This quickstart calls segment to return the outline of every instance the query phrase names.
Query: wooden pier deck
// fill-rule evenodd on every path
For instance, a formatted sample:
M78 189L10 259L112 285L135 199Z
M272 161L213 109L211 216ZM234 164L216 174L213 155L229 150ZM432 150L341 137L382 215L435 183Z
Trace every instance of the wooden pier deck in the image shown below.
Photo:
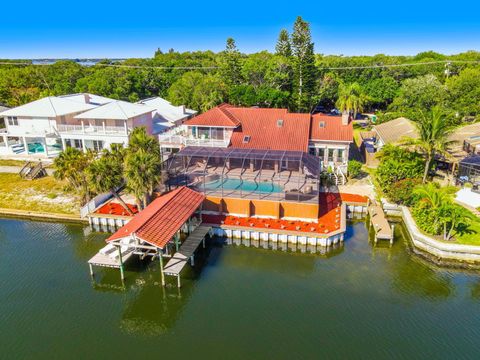
M178 285L180 288L180 273L190 259L193 266L194 252L198 247L204 240L211 228L210 226L200 225L188 236L178 251L173 256L164 267L163 272L167 275L176 276L178 281Z
M375 243L378 240L389 240L392 244L393 240L393 230L388 222L385 214L382 207L378 205L370 205L368 210L370 217L370 221L374 228L375 234Z

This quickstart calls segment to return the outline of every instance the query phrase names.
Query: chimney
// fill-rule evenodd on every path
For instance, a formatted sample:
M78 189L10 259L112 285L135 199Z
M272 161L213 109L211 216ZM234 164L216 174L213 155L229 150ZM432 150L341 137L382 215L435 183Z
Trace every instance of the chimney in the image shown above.
M348 112L347 111L343 111L345 112L342 112L342 125L348 125L349 123L349 117L350 117Z
M91 99L89 94L85 94L87 93L83 94L84 95L84 99L86 104L89 104Z

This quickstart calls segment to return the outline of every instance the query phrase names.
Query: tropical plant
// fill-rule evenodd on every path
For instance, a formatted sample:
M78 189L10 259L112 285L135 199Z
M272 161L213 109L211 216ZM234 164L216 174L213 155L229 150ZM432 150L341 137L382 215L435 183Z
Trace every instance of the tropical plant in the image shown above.
M54 178L61 180L66 180L72 188L76 190L80 195L82 204L87 203L90 199L91 192L86 179L86 175L85 171L94 158L94 154L89 151L85 153L78 149L72 147L68 147L56 157L53 164L55 170L54 173Z
M459 231L464 230L469 226L469 218L466 214L466 210L453 202L453 195L457 190L453 187L447 187L441 188L437 183L428 183L416 187L413 193L418 199L413 212L418 225L424 230L435 235L443 233L443 239L449 241Z
M127 191L131 192L136 198L137 204L142 208L148 205L155 189L161 179L161 162L160 147L157 139L147 134L146 129L142 127L134 129L130 136L129 145L125 161L125 176L127 183Z
M453 142L448 139L448 137L451 131L444 118L442 110L438 107L434 107L432 110L426 113L421 111L421 116L419 121L415 122L418 132L418 138L414 139L411 138L404 140L403 145L412 146L423 154L426 160L422 182L426 183L429 171L431 168L432 162L437 154L448 156L447 149Z
M363 164L360 162L356 160L350 160L348 163L348 175L350 178L354 178L358 177L361 173L361 171Z
M354 118L356 117L357 113L362 112L369 100L369 97L365 93L362 88L358 83L353 83L349 84L341 84L339 88L339 94L338 99L336 103L337 108L342 112L353 113Z
M101 193L110 192L118 201L128 214L133 215L132 210L127 205L117 191L124 185L123 168L122 164L115 160L113 155L109 155L108 153L104 153L104 155L91 163L86 170L88 183L94 191Z

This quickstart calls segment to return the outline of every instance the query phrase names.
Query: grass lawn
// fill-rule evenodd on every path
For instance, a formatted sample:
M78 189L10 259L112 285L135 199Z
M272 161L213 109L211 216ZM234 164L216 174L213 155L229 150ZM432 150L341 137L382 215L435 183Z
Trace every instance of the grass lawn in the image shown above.
M29 211L46 212L68 214L79 214L79 203L77 199L74 195L64 191L65 183L57 180L50 176L34 180L23 180L18 174L0 173L0 208L4 208Z
M25 165L25 161L17 160L4 159L0 159L0 166L17 166L22 167Z
M465 209L466 217L470 217L470 225L467 232L462 234L457 234L455 237L457 243L461 244L476 245L480 245L480 218L474 214L470 211Z

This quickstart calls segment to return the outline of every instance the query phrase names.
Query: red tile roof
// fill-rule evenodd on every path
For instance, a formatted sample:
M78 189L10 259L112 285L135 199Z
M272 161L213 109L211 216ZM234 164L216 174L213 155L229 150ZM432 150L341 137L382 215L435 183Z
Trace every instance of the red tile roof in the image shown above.
M241 120L241 126L235 129L231 138L231 146L236 148L263 149L295 151L301 151L306 152L308 149L310 118L310 114L298 114L290 113L285 109L257 108L232 108L228 110ZM244 142L245 136L250 136L250 141ZM280 127L277 120L284 120Z
M140 239L145 241L152 245L162 248L171 240L174 235L203 202L205 196L197 192L186 187L180 187L175 190L161 196L155 200L125 225L106 240L112 241L127 237L133 234Z
M237 148L282 150L307 152L309 140L346 141L352 142L353 138L353 130L352 123L343 126L341 116L331 116L320 114L311 115L307 113L289 113L287 109L263 108L251 108L235 107L228 104L223 104L185 122L189 126L204 126L235 127L231 139L231 146ZM325 122L325 127L320 128L320 121ZM283 120L282 126L278 126L278 120ZM248 142L244 141L246 135L250 137Z
M320 141L324 140L331 141L344 141L353 142L353 126L351 120L348 125L342 125L342 116L332 116L321 114L314 114L311 119L311 124L310 139ZM323 127L319 126L322 122Z
M231 114L229 110L231 106L227 104L223 104L214 108L191 119L186 121L185 124L189 126L205 126L228 127L236 127L240 125L240 121L233 115Z

